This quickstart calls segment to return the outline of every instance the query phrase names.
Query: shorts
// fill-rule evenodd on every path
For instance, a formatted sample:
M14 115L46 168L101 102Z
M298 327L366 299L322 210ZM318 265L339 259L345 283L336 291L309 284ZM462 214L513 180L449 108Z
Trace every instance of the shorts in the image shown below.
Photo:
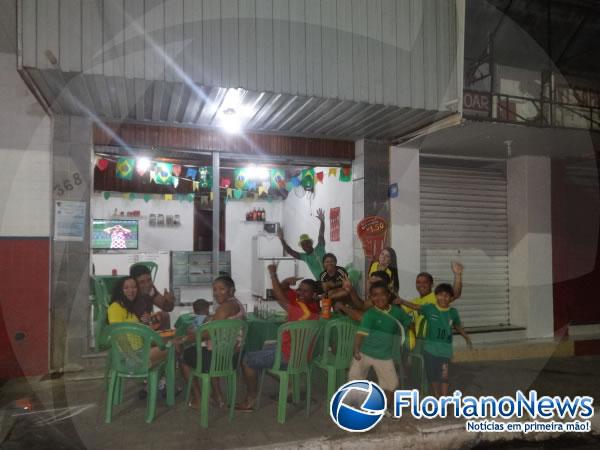
M259 370L268 369L272 369L275 359L276 349L276 345L266 345L263 349L256 351L249 352L245 354L243 360L245 365L253 369ZM281 368L285 368L288 364L282 361Z
M197 354L196 345L188 347L184 350L183 355L183 360L185 364L195 369L197 365ZM211 362L212 352L205 347L202 347L202 372L206 373L210 370ZM233 356L233 368L237 370L237 365L239 357L239 353L235 353Z
M449 358L436 356L432 355L427 352L423 352L425 368L428 381L435 383L448 383L449 363Z
M360 352L361 358L360 360L353 358L348 376L349 380L361 380L366 378L371 367L373 367L377 376L379 386L386 391L394 391L398 385L398 378L393 360L389 359L384 360L373 358Z

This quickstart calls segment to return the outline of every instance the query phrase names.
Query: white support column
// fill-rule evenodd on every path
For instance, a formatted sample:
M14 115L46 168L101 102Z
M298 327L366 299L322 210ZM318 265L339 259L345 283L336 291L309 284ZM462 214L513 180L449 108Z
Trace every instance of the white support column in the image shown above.
M551 224L551 162L549 158L536 156L520 156L509 160L507 166L509 242L510 317L512 325L527 327L527 336L531 338L553 337L552 245Z
M390 184L397 183L399 193L397 197L390 200L391 247L397 252L400 287L400 297L411 298L417 295L415 289L415 277L420 271L421 244L420 239L420 174L419 150L399 147L391 147L390 152Z

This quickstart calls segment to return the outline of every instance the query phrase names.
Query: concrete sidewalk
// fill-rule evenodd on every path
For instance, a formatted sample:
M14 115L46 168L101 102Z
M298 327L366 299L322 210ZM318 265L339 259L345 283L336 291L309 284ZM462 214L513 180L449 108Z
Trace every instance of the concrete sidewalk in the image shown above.
M453 418L432 420L405 418L400 420L384 419L373 431L360 435L353 435L341 430L331 421L323 403L323 387L316 380L310 417L305 417L303 405L289 405L286 425L276 423L276 403L270 397L276 393L276 384L272 381L265 386L260 410L253 413L238 413L230 424L224 410L212 409L208 429L199 427L198 412L188 408L180 395L175 407L170 408L159 398L157 417L151 425L144 422L145 402L137 399L138 384L126 384L125 402L114 410L113 424L104 424L104 385L101 379L90 380L78 373L78 376L51 380L14 380L2 386L2 411L3 449L42 448L119 448L128 449L243 448L254 447L277 448L394 448L428 449L469 448L502 439L544 440L557 436L544 434L522 434L466 433L464 420ZM600 357L559 358L467 363L457 363L452 367L451 390L459 389L468 395L514 395L515 390L535 389L542 395L589 395L600 399ZM29 398L33 404L30 411L15 408L15 400ZM586 438L600 447L593 434L586 434ZM600 431L599 417L594 423L596 432Z

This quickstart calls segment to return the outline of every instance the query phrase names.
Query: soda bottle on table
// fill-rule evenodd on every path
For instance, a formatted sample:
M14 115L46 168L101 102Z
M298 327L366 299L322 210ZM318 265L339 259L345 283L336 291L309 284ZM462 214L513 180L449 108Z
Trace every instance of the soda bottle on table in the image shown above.
M332 303L330 298L326 295L322 297L321 304L321 318L326 319L330 319L331 317L331 309Z

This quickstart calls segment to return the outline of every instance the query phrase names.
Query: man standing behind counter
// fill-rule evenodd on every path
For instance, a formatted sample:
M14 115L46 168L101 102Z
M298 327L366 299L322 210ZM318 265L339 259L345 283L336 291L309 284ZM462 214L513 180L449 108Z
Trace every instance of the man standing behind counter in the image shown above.
M323 258L326 252L325 249L325 240L324 236L325 226L325 212L321 209L317 209L317 217L320 222L320 226L317 246L313 248L313 241L308 234L303 234L300 236L298 245L304 250L304 253L298 252L292 249L287 243L284 238L283 231L279 228L278 236L285 251L294 258L305 262L316 280L319 280L320 275L323 270Z
M139 292L139 296L135 306L135 313L141 322L151 325L151 316L154 305L161 310L154 315L159 318L158 329L163 330L170 328L170 319L169 312L173 311L175 303L175 296L170 292L165 289L161 295L154 285L149 268L141 264L135 264L130 269L130 276L136 280Z

